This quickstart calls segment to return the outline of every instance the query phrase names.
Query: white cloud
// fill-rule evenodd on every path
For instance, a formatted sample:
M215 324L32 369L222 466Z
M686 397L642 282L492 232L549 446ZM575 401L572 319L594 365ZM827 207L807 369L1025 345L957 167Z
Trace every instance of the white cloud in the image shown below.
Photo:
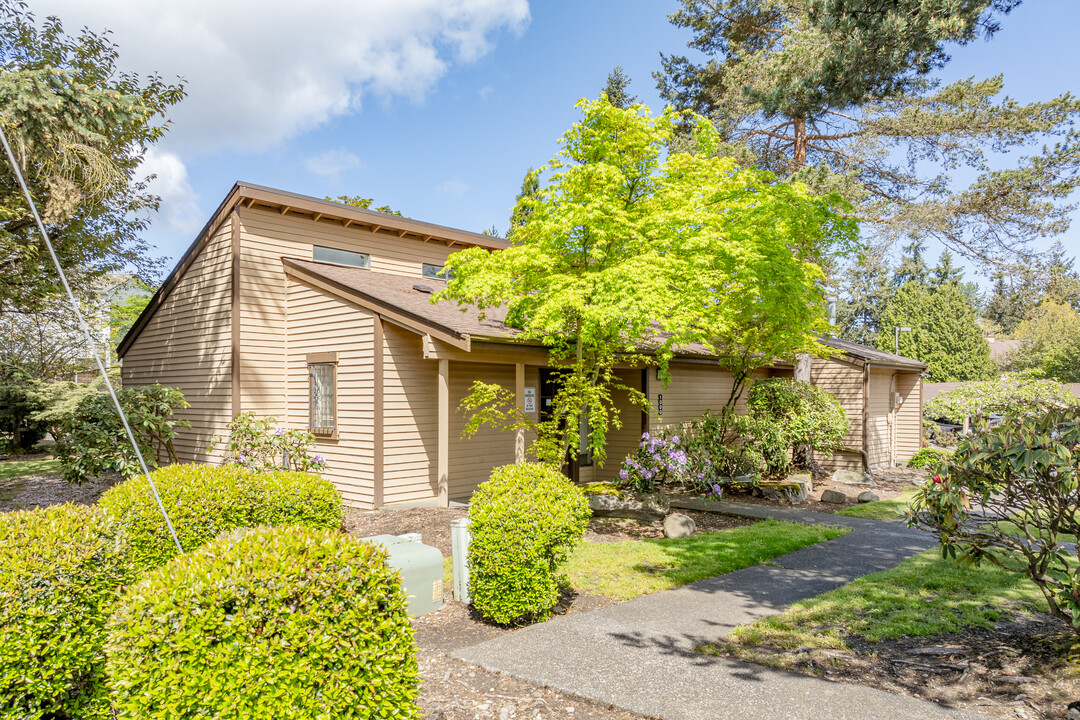
M520 32L529 20L528 0L328 0L307 4L274 0L188 0L166 3L143 0L33 0L31 6L40 18L52 13L60 17L71 31L83 26L112 30L123 67L143 73L157 71L167 78L179 75L187 79L188 97L169 112L174 124L165 146L186 156L188 152L208 153L230 148L259 152L335 117L357 110L367 93L420 99L453 64L473 61L491 50L494 35L505 30Z
M139 176L157 175L149 184L149 190L163 199L156 221L164 224L168 230L183 234L192 234L200 228L206 219L198 206L197 195L189 183L186 167L177 155L151 147L147 152L140 167Z
M495 89L490 85L485 85L477 91L482 101L486 102L493 93Z
M437 186L436 191L439 196L443 197L460 198L469 190L469 186L463 181L457 178L453 178L446 181Z
M343 172L362 167L362 161L354 154L341 148L329 150L309 158L304 163L307 170L316 175L332 181L338 180Z

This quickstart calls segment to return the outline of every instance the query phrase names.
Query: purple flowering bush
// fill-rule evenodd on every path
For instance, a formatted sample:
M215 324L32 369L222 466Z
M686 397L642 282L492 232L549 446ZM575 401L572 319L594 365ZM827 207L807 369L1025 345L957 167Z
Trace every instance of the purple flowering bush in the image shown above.
M276 419L272 417L256 419L254 413L249 411L237 415L227 426L229 433L226 448L226 462L244 467L255 472L289 469L304 472L316 472L326 468L325 458L320 453L314 453L315 436L306 430L296 429L287 430L277 425ZM210 450L223 439L219 436L214 438Z
M620 484L642 493L653 492L657 486L676 479L682 480L688 471L689 457L680 444L681 438L676 434L666 437L645 432L642 436L638 451L625 459L619 474Z
M735 415L715 415L706 411L704 415L677 428L653 435L644 433L636 453L625 460L619 474L620 484L637 492L654 492L658 486L669 483L679 483L703 494L720 495L724 485L736 477L747 476L755 477L760 473L763 462L754 445L741 439L750 434L750 425L746 418Z

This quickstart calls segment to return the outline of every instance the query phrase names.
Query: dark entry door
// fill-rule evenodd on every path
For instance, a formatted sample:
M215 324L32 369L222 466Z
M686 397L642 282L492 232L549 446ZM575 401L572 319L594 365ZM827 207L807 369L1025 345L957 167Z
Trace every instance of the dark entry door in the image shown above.
M559 387L559 375L557 371L542 368L539 372L540 385L539 389L540 401L540 421L545 422L551 418L554 410L554 399ZM572 450L568 450L562 470L575 483L579 481L579 465L576 454Z

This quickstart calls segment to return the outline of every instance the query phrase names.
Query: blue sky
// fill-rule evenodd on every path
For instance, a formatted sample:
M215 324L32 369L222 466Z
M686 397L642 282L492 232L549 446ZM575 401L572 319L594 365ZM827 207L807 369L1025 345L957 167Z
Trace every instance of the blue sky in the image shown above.
M525 169L544 164L557 149L556 141L576 118L575 100L598 94L611 67L621 64L634 81L631 90L654 109L661 106L650 74L659 67L659 52L683 52L689 34L667 23L676 2L635 0L581 2L509 0L328 0L303 5L274 1L191 0L165 7L142 0L32 0L31 7L39 16L58 14L70 30L83 26L112 29L126 67L186 77L190 96L174 114L174 127L147 164L160 176L156 189L166 201L148 237L161 255L177 259L236 179L317 196L346 194L372 197L414 218L477 231L494 225L503 232ZM1075 0L1027 0L1002 21L1002 29L992 40L954 49L943 79L1005 73L1006 92L1021 101L1046 99L1067 91L1080 95L1080 50L1074 32L1080 25L1080 3ZM1080 222L1061 239L1072 254L1080 254Z

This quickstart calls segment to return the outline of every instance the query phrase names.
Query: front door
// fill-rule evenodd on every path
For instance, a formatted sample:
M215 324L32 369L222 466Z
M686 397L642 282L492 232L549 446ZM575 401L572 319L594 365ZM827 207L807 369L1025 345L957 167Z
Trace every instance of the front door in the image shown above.
M559 387L559 375L557 371L541 368L539 372L540 385L539 389L540 401L540 422L546 422L551 418L554 412L554 400ZM575 483L579 482L580 472L576 453L569 449L562 470Z

